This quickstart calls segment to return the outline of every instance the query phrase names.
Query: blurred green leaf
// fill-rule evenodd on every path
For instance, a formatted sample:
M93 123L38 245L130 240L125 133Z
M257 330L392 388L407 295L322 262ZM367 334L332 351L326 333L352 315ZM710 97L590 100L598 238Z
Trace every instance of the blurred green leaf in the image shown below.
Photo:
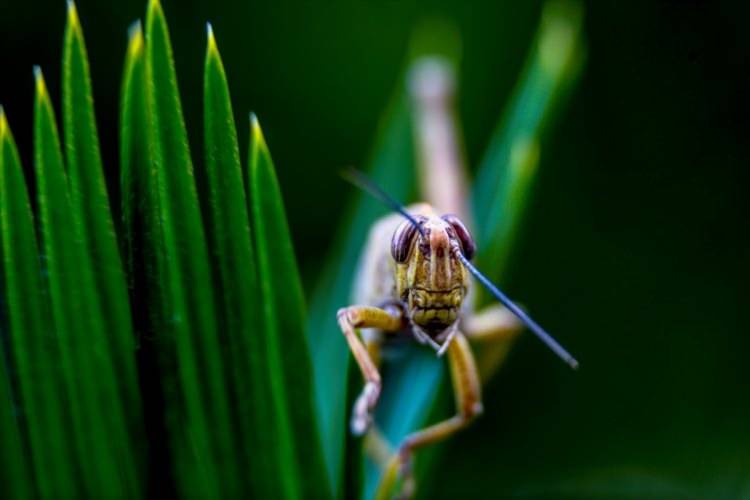
M29 368L27 345L37 340L42 330L36 327L43 316L34 307L40 300L40 276L30 208L17 150L2 107L0 105L0 444L0 479L5 493L10 498L29 498L33 496L26 453L23 446L19 414L11 386L11 380L15 379L25 392L21 398L26 402L26 420L28 430L37 445L44 441L40 437L45 430L38 420L37 402L33 393L34 375ZM52 440L49 456L54 467L60 452L59 441ZM39 490L51 493L49 483L61 477L42 478L39 484ZM32 288L26 288L22 286L27 276L32 279ZM49 383L42 378L39 382L41 391L49 387ZM11 364L9 360L14 353L20 360ZM9 345L16 350L12 353L2 351ZM31 293L29 303L24 302L25 292ZM24 248L30 252L17 255L16 250ZM29 321L29 331L22 328ZM33 248L29 248L29 239L33 242ZM16 376L12 377L13 369Z
M572 82L579 67L581 14L577 4L564 4L552 3L546 9L536 42L527 62L527 71L516 92L521 97L514 100L509 112L511 119L504 119L492 139L487 157L480 168L475 186L475 198L481 199L491 197L494 203L502 203L501 209L489 210L486 203L474 203L474 212L481 223L478 232L478 247L485 260L492 263L479 267L491 276L497 277L501 269L500 264L508 255L513 242L514 229L518 224L531 182L531 177L539 157L538 143L542 125L547 125L553 108L558 105L564 89ZM441 420L453 413L453 406L436 400L443 380L444 366L433 354L414 346L396 362L389 364L376 416L376 421L382 433L393 446L398 446L407 435L430 422ZM368 461L363 492L364 498L373 498L381 473L373 463ZM426 450L420 454L422 462L417 471L420 476L425 475L432 451ZM489 349L478 354L480 366L483 356L502 356L504 352Z
M278 495L288 498L331 496L326 474L317 423L314 410L312 369L308 340L305 335L305 309L303 292L288 228L281 194L270 155L257 120L253 114L251 118L251 133L248 162L251 212L257 253L259 277L262 289L264 357L268 365L267 382L271 397L265 402L272 407L275 421L261 432L273 433L274 445L264 449L265 453L275 452L275 460Z
M104 337L114 365L120 397L127 416L129 456L134 468L143 463L144 439L143 418L135 364L135 341L124 273L115 235L99 149L87 55L81 26L74 3L69 1L63 48L62 109L64 137L71 207L80 217L79 226L84 248L94 267L93 278L102 311L103 328L107 333ZM133 478L136 482L141 482L140 473Z
M67 388L67 401L71 411L76 453L86 491L93 496L111 496L125 492L130 495L140 495L137 471L127 427L125 410L120 396L114 364L109 348L101 300L93 276L100 263L94 263L82 244L81 223L82 215L71 204L53 109L40 70L36 67L36 95L34 119L34 145L43 259L49 288L54 329L57 333L61 355L61 372Z
M496 127L478 171L472 194L474 214L483 222L476 232L479 268L494 280L501 278L513 246L513 241L529 198L540 155L540 146L543 134L552 124L556 114L581 70L584 54L582 39L582 6L577 2L553 1L546 4L534 43L526 62L525 68L503 117Z
M247 198L245 192L236 130L226 76L213 33L209 24L204 74L204 102L205 178L208 184L207 217L207 232L215 278L222 293L219 321L223 336L228 370L226 374L235 413L236 441L241 452L242 466L252 486L252 494L262 498L272 497L278 490L278 471L271 464L275 462L268 457L275 452L275 443L267 438L267 430L273 426L276 419L272 406L268 404L270 397L268 387L263 383L266 378L260 293L258 287L256 267L250 233Z
M493 280L502 283L532 191L540 159L541 148L545 132L555 124L554 120L581 71L585 50L582 39L583 8L577 1L555 0L545 4L540 23L522 75L518 82L504 115L496 127L478 171L472 194L474 211L484 222L476 233L478 251L476 260L480 269ZM489 379L501 364L508 351L508 345L489 344L475 347L475 355L483 380ZM481 289L478 302L482 304L489 300Z
M344 212L346 219L342 222L312 297L307 324L307 331L313 354L317 410L320 420L327 471L335 493L340 493L345 435L348 431L347 378L350 356L349 350L336 321L337 309L351 304L353 277L371 224L379 217L387 213L388 209L367 194L356 191L349 206ZM414 194L415 178L411 126L408 102L403 90L399 88L378 128L377 139L366 170L371 178L399 200L407 200Z

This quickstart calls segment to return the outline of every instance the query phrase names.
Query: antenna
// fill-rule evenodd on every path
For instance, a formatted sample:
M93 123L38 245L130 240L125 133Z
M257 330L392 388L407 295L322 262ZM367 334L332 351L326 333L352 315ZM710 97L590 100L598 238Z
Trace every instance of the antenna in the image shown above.
M412 223L417 229L424 238L425 236L424 230L421 225L412 215L407 212L401 203L400 203L371 180L362 172L352 168L349 168L342 171L340 174L343 178L371 195L399 213Z
M497 287L476 268L462 253L458 245L454 245L454 252L459 259L468 270L488 289L493 296L510 310L514 314L543 342L556 354L573 369L578 369L579 364L577 360L550 335Z
M536 322L475 267L463 254L458 244L453 244L453 252L462 263L479 281L491 294L515 315L547 346L573 369L578 369L579 365L578 361ZM408 220L423 234L423 230L421 226L404 208L400 203L384 191L363 173L354 169L347 169L341 173L342 177L375 197L402 215Z

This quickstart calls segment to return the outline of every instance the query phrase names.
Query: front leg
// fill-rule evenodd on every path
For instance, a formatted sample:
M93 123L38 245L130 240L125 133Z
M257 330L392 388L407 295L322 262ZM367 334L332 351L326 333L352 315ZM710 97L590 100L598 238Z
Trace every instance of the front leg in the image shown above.
M355 402L350 423L352 434L361 435L368 429L372 422L372 414L379 397L381 389L381 378L377 368L369 352L355 330L361 328L376 328L386 332L396 332L403 328L403 315L400 308L389 306L387 310L376 307L366 306L352 306L338 310L337 314L338 322L366 382L360 395Z

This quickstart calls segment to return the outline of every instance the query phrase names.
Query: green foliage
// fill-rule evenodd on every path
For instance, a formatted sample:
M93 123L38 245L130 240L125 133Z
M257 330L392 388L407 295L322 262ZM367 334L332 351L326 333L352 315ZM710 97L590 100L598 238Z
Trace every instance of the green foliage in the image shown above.
M483 214L477 235L480 267L493 279L499 279L514 243L514 237L528 200L539 158L542 135L581 68L581 13L579 4L551 3L546 8L537 38L529 54L525 70L506 113L497 126L478 171L472 197L474 214ZM322 281L313 297L309 331L316 344L325 345L320 355L328 361L318 366L318 381L327 385L319 394L319 411L326 411L330 428L345 427L345 421L337 404L346 385L331 374L346 372L348 365L348 352L330 347L341 335L330 312L349 303L351 280L367 229L377 216L377 212L370 212L365 216L360 208L356 219L343 222L341 234L350 236L350 240L337 239L337 247L344 247L343 257L337 250L332 254ZM410 433L433 421L442 420L453 412L453 405L438 397L444 377L444 362L424 349L412 348L402 358L389 364L376 415L378 428L392 445L396 446ZM415 184L411 151L406 146L399 151L401 156L387 165L375 163L369 167L370 175L399 199L406 201ZM378 144L375 157L388 157L395 145L411 142L411 128L390 119L384 135L389 139ZM374 463L366 460L363 489L364 498L373 498L382 472ZM329 439L325 444L329 468L335 476L340 445L335 435L323 434ZM423 40L438 39L440 53L455 54L459 49L448 45L447 38L421 33L421 51L435 49ZM429 452L420 453L423 466L418 471L426 474ZM364 194L357 194L357 204L377 203ZM480 366L483 355L492 356L498 353L479 352ZM399 187L386 185L397 178ZM408 124L408 111L403 118Z
M149 192L155 196L154 204L158 207L158 227L148 231L157 237L151 243L157 253L155 278L159 280L162 291L158 304L153 304L162 315L157 320L157 335L162 335L166 345L175 349L179 391L167 390L168 412L167 427L172 433L173 448L179 449L175 473L184 495L190 492L205 495L221 492L225 495L238 494L242 480L238 466L235 444L230 433L231 420L215 305L215 298L204 230L184 123L166 22L159 4L151 1L146 15L145 80L148 111L146 123L138 124L150 131L147 144L155 176L148 178L156 184ZM166 360L173 354L168 349L158 353L162 361L161 372L167 370Z
M259 276L262 292L264 339L266 348L262 352L268 365L267 386L270 390L270 397L265 403L271 405L276 420L264 430L273 433L275 439L272 448L278 448L278 468L276 474L277 492L289 498L303 497L310 498L328 491L312 397L313 387L310 358L306 349L289 349L289 346L306 346L304 323L305 314L303 292L297 269L280 192L270 155L257 120L253 114L251 118L251 132L248 173L251 196L251 208L258 259Z
M106 342L114 374L113 382L119 394L123 415L125 428L121 438L126 462L125 474L132 477L132 492L142 492L143 472L138 464L142 461L144 431L134 355L135 341L125 279L112 220L100 154L86 50L82 30L74 3L70 3L63 44L62 67L62 102L64 139L71 209L81 217L76 223L80 231L84 251L89 257L94 290L99 301L102 340Z
M9 496L13 498L69 496L140 497L149 492L176 490L182 496L256 496L308 497L328 492L313 408L311 363L304 333L304 300L276 178L258 123L254 120L247 179L243 174L226 78L213 34L209 31L204 71L205 139L206 162L198 177L206 180L206 189L198 193L183 119L167 26L160 4L152 0L147 8L145 38L139 23L131 29L123 74L120 113L120 147L123 231L123 260L118 250L99 151L87 57L82 30L74 5L69 5L63 50L64 159L53 110L41 73L37 69L34 137L35 167L41 247L37 249L33 217L19 159L4 113L0 115L0 220L3 331L8 330L7 376L2 377L0 414ZM37 480L34 488L29 480L31 468ZM255 229L253 246L249 213Z
M45 442L45 433L49 430L48 425L56 423L40 421L51 415L60 414L59 400L51 384L56 382L45 377L44 365L35 364L27 356L36 349L33 343L42 343L45 332L38 298L41 285L37 249L19 156L2 106L0 106L0 296L5 298L7 311L0 329L0 336L5 337L7 328L9 332L25 332L14 339L15 355L18 360L15 370L23 392L22 397L26 402L26 419L32 441L38 445ZM29 470L22 444L20 420L12 397L11 378L11 367L4 364L0 381L0 440L3 444L0 454L0 480L11 491L17 492L19 497L30 497ZM62 434L53 431L46 456L35 457L39 462L48 458L53 465L62 464L60 458L65 455L65 449L61 448L59 438ZM59 491L72 491L64 485L66 478L58 474L43 481L40 487L51 488L59 485ZM46 403L52 403L52 414L39 407ZM32 294L30 301L23 300L28 293ZM45 356L45 347L36 350ZM61 481L58 485L49 485L54 480Z
M272 411L266 404L266 391L261 382L266 368L264 364L260 310L261 299L250 232L247 201L244 187L237 135L225 73L213 33L209 26L204 72L204 107L205 177L208 186L206 227L215 282L223 294L219 312L219 327L223 337L223 355L229 368L225 374L228 392L234 407L235 438L240 470L249 470L248 478L256 492L268 496L270 478L274 477L273 469L266 466L268 460L259 460L254 451L264 446L257 429L265 429L272 421Z
M137 394L135 365L129 356L122 356L122 353L132 353L135 348L130 310L127 299L127 291L112 220L100 153L86 51L82 31L74 4L70 3L63 47L63 69L62 92L66 162L72 209L81 214L80 226L84 244L94 263L98 264L94 277L102 301L104 326L107 332L123 399L129 412L137 419L140 414L140 399Z
M7 380L3 379L0 389L0 439L2 439L3 446L0 452L0 466L2 470L0 477L5 488L16 493L19 498L31 497L31 486L30 477L21 441L21 430L17 423Z
M133 352L112 352L109 333L106 328L104 303L106 299L97 288L94 276L99 267L118 266L120 261L95 262L90 251L83 243L82 224L86 217L100 215L85 213L73 207L52 107L41 73L37 68L34 125L34 153L38 195L39 221L42 242L41 246L52 313L52 327L59 341L61 375L64 381L71 415L74 447L79 467L87 471L82 474L84 490L112 495L118 492L138 493L140 489L136 461L127 429L125 411L126 401L122 399L117 382L114 358L121 356L134 363Z
M357 474L359 457L345 457L349 352L335 322L335 310L350 303L350 286L370 224L388 209L361 192L353 198L307 312L282 198L271 157L257 119L251 114L247 164L243 169L227 78L213 31L208 27L203 86L205 161L192 163L166 18L157 0L148 3L144 33L139 22L131 28L123 72L119 115L122 230L119 249L100 152L84 33L74 5L69 4L62 54L62 145L49 92L37 67L34 115L34 168L37 202L32 210L19 156L5 116L0 107L0 317L5 366L0 382L1 475L9 497L136 497L173 491L184 497L338 497L344 493L344 473ZM493 278L500 277L533 182L543 136L580 66L580 11L556 4L547 10L523 77L481 163L473 197L475 213L494 213L478 234L482 263ZM444 364L428 351L413 349L403 361L390 367L376 418L385 436L394 444L445 409L439 398ZM410 107L404 91L398 90L382 122L368 168L371 177L399 200L412 199L417 185ZM425 36L416 43L421 54L438 42L441 53L459 54L451 36ZM363 496L371 497L378 484L380 472L365 460Z
M540 156L540 142L546 129L552 124L555 115L580 72L585 52L582 40L582 7L576 3L555 2L548 4L543 13L542 21L524 70L505 113L495 130L478 170L472 193L474 214L483 214L483 224L479 226L476 235L479 251L478 260L485 273L496 279L501 279L513 245L513 240L528 201Z

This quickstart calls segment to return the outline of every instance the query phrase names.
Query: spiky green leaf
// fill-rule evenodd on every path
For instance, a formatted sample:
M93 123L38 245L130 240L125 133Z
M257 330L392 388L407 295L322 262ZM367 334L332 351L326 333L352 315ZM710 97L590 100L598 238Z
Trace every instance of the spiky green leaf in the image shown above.
M54 113L41 73L37 68L34 126L34 151L42 245L43 266L47 276L53 323L61 355L61 370L71 414L77 460L86 491L93 496L136 495L140 493L123 404L117 382L117 377L110 351L100 297L95 285L94 273L97 267L84 247L81 226L82 215L71 203Z
M55 494L75 495L79 490L71 439L70 416L64 402L65 387L60 372L59 349L50 316L46 293L43 286L38 249L30 205L19 156L5 116L0 111L0 235L1 249L0 275L5 288L0 290L4 297L9 330L8 341L11 348L8 358L12 358L12 368L16 371L22 404L21 413L26 420L33 466L36 471L37 485L40 495L49 497Z
M38 314L34 307L41 297L39 286L40 275L35 241L32 252L19 256L16 251L24 247L28 250L29 237L33 237L31 214L19 157L2 106L0 106L0 338L7 340L2 347L9 345L16 349L6 352L0 348L0 377L0 468L0 480L9 498L31 498L33 490L29 475L28 455L23 445L21 419L24 412L16 407L20 401L27 401L31 397L31 404L25 405L29 432L34 434L34 442L40 444L40 428L37 424L37 401L31 393L35 375L29 371L28 344L24 344L25 338L30 337L32 342L39 339L40 329L33 328L35 317L29 317L27 313ZM21 398L12 396L11 379L16 379L26 392ZM27 277L36 283L36 289L25 289L23 285ZM42 479L39 489L50 493L49 482ZM25 291L33 293L30 306L23 301ZM23 324L30 320L32 324L31 331L23 330ZM47 388L50 384L42 378L37 381ZM59 453L58 441L53 444L54 454ZM14 354L18 354L22 359L10 361ZM54 467L58 465L53 457L50 464Z
M265 365L260 295L250 232L247 199L245 191L235 124L226 76L213 32L209 24L204 73L204 114L205 172L203 176L207 183L206 224L212 266L216 282L222 293L219 312L220 327L225 339L226 374L235 413L236 435L235 439L241 451L242 468L246 470L252 494L261 498L274 496L278 489L278 480L268 458L275 451L275 443L264 439L268 429L273 426L276 419L269 404L268 388L263 385Z
M272 433L276 446L265 451L274 453L275 477L278 483L278 495L287 498L310 498L330 495L313 404L313 390L312 369L305 329L305 307L303 293L287 223L280 190L270 155L257 120L251 117L251 133L248 171L252 222L257 252L258 272L262 292L263 334L265 349L262 354L267 364L267 384L270 391L268 403L276 421L265 432Z
M124 273L115 235L100 153L87 55L82 29L74 2L70 1L63 45L62 111L65 148L71 207L79 216L79 225L84 249L93 266L94 287L99 299L107 348L113 361L121 401L127 415L128 441L133 463L142 463L145 441L141 403L135 365L135 341Z
M146 109L122 114L143 122L123 123L131 139L140 140L136 127L146 131L146 144L135 144L139 151L130 153L129 159L137 160L148 159L148 166L131 164L127 185L144 190L131 196L136 201L143 199L148 212L143 219L130 218L132 222L144 231L143 245L145 280L156 288L147 307L152 313L146 329L155 335L151 346L156 352L165 395L166 424L169 431L178 491L185 495L236 496L242 492L243 475L237 459L222 352L207 248L182 112L167 25L160 4L155 0L150 2L147 10L144 79L137 79L139 62L133 62L132 81L124 86L133 94L130 105L139 105L140 95L145 95Z
M0 370L0 422L0 438L3 445L0 449L0 480L2 481L5 498L14 499L33 498L32 489L25 451L22 444L21 430L11 394L9 383L10 377L6 377L6 372Z
M131 27L124 66L120 100L120 114L119 118L122 215L124 234L124 247L123 256L138 335L142 335L149 324L154 324L159 315L156 311L145 307L159 296L161 288L155 274L157 270L158 246L153 244L161 239L161 229L158 223L158 207L156 196L156 186L149 147L150 138L145 73L144 41L141 24L137 22ZM133 296L136 290L149 296L140 298Z

